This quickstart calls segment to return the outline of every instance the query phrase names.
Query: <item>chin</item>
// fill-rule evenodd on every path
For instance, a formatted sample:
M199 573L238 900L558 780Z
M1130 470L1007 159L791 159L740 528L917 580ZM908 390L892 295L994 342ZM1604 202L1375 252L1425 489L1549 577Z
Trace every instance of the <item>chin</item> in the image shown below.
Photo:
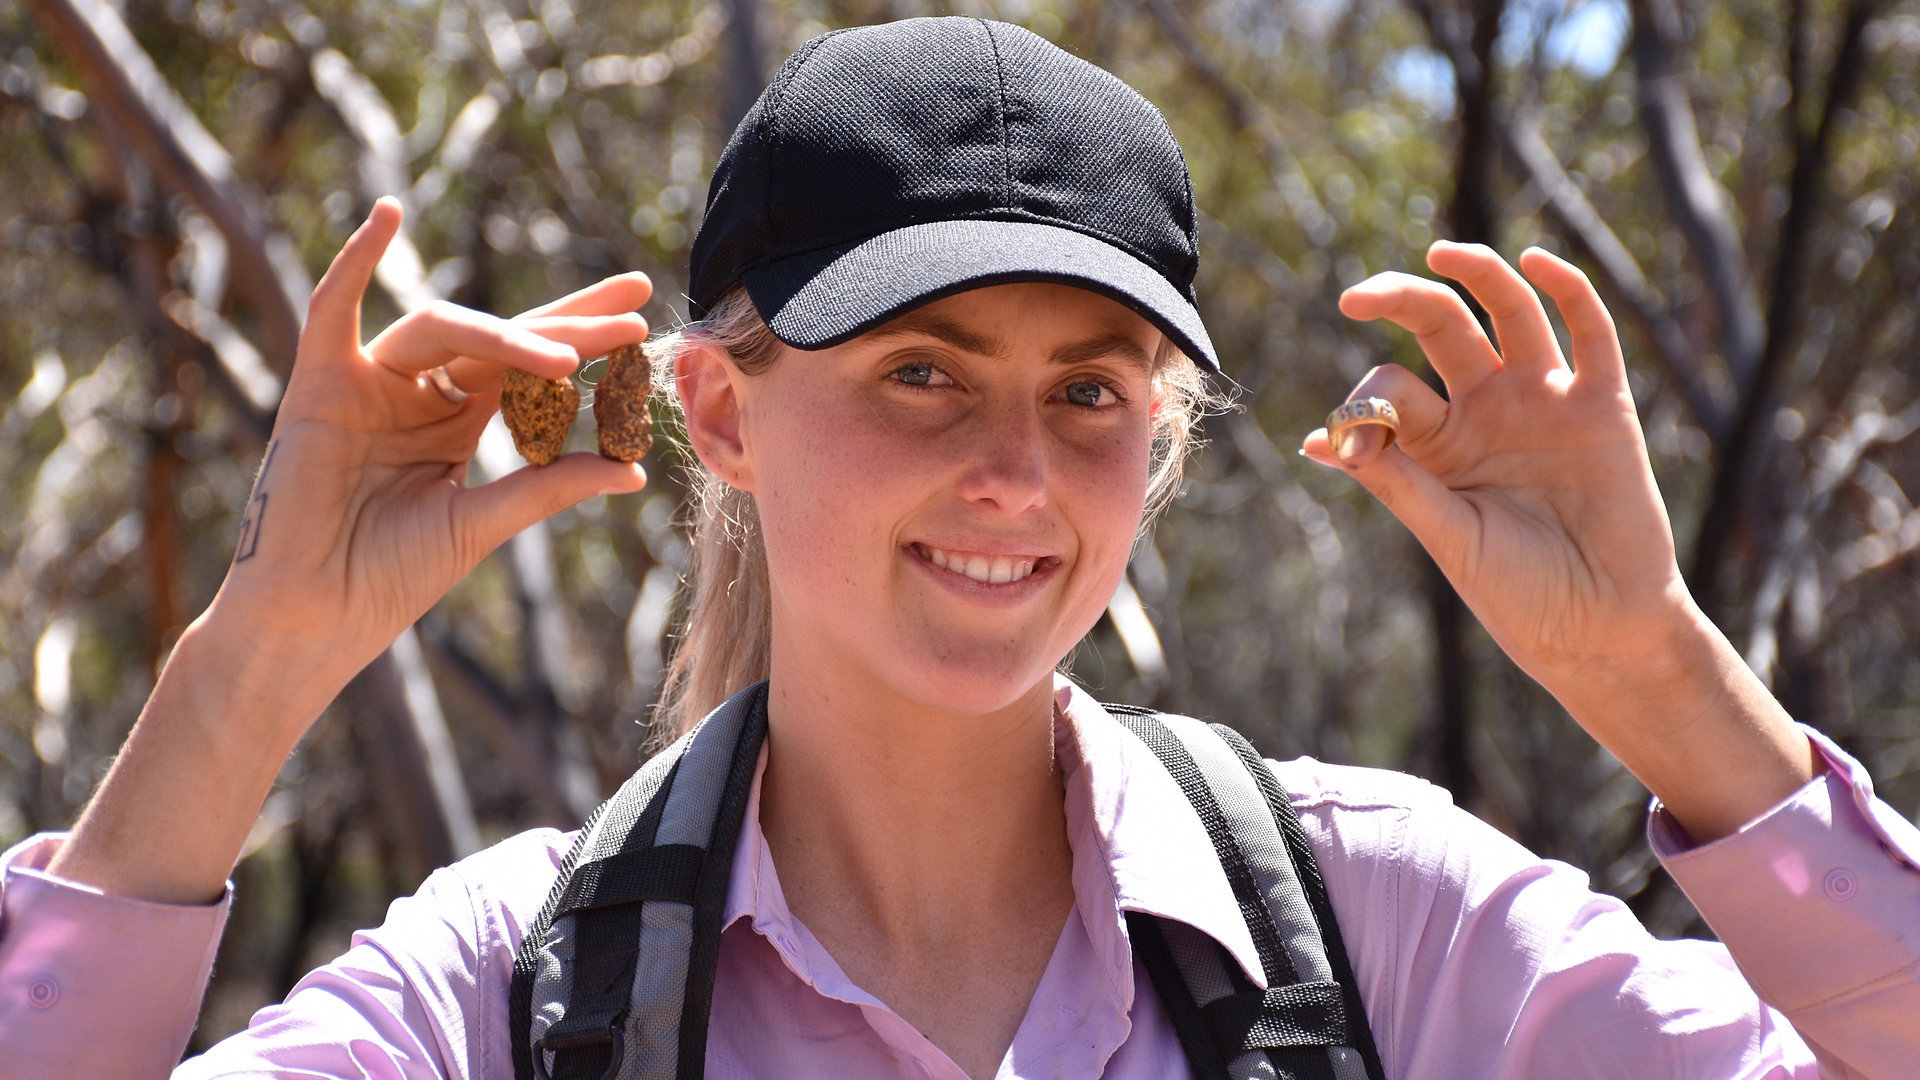
M980 716L1007 708L1042 686L1041 695L1049 694L1054 670L1066 652L1042 648L1023 648L1011 642L961 642L949 637L937 642L927 642L919 649L898 652L883 677L896 693L931 710L958 716Z

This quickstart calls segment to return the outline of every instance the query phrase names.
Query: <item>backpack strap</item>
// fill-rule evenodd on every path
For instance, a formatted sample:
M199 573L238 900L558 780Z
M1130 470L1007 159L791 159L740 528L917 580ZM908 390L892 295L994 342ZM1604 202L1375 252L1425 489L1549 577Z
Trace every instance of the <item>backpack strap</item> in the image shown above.
M734 849L766 729L765 682L731 697L690 732L650 760L590 817L563 861L559 876L516 955L510 1001L515 1077L523 1080L698 1080L704 1075L705 1048L725 902Z
M1225 948L1191 926L1136 912L1127 916L1135 948L1165 1006L1198 1077L1277 1077L1295 1080L1383 1080L1384 1075L1346 952L1318 869L1290 801L1256 751L1232 729L1133 707L1108 705L1106 709L1150 748L1185 794L1208 833L1252 938L1268 988L1255 988Z

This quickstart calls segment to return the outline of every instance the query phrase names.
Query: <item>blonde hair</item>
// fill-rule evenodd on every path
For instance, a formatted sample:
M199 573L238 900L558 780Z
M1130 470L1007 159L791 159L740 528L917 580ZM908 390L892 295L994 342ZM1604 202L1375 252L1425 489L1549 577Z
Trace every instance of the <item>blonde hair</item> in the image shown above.
M736 691L770 675L771 585L753 496L721 481L689 454L689 509L692 554L684 593L686 608L653 722L653 739L658 745L675 739ZM1190 359L1164 338L1153 359L1152 461L1141 531L1177 496L1188 455L1197 448L1196 421L1228 403ZM706 318L649 341L645 347L653 368L656 392L664 396L676 421L682 420L673 371L675 360L694 345L722 347L740 370L750 376L764 373L779 355L781 346L743 288L735 288L714 305Z

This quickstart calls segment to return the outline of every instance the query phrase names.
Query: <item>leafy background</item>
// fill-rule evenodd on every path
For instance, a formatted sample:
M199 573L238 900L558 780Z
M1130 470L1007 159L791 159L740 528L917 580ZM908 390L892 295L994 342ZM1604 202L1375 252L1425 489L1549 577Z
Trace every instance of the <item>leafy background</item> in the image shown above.
M684 317L680 278L718 147L781 56L823 29L932 13L1015 21L1116 72L1162 108L1189 155L1203 218L1202 306L1241 405L1206 422L1207 448L1073 669L1105 696L1233 721L1273 756L1307 755L1419 772L1537 851L1581 865L1664 935L1707 932L1640 841L1645 792L1493 647L1404 531L1359 489L1295 456L1297 442L1373 363L1425 364L1405 337L1340 318L1337 292L1373 271L1417 268L1433 237L1551 247L1589 269L1624 327L1635 393L1695 593L1791 709L1865 759L1898 810L1920 806L1920 594L1913 571L1920 519L1906 490L1920 480L1915 155L1920 133L1920 3L1883 0L1190 0L700 0L27 0L0 13L0 843L68 825L111 759L171 642L218 588L313 277L379 194L408 202L407 243L383 265L369 325L438 298L509 314L612 272L640 267L657 281L656 326ZM236 872L239 897L195 1045L228 1034L436 866L519 829L573 824L638 763L686 565L675 445L660 441L648 493L588 503L520 536L478 570L340 697L287 766ZM475 459L476 480L518 464L497 430Z

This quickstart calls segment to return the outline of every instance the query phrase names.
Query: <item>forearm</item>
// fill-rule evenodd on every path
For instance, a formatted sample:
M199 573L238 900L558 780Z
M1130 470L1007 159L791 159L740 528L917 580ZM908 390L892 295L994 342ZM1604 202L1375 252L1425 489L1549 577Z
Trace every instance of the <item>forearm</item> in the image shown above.
M1819 772L1818 756L1808 740L1724 636L1689 600L1674 616L1670 630L1656 638L1659 643L1629 660L1588 663L1542 679L1579 723L1646 785L1697 843L1706 843L1734 832L1792 794Z
M171 903L206 903L219 896L277 773L303 733L345 679L304 653L303 647L252 632L211 610L182 635L114 765L48 872L122 896Z

